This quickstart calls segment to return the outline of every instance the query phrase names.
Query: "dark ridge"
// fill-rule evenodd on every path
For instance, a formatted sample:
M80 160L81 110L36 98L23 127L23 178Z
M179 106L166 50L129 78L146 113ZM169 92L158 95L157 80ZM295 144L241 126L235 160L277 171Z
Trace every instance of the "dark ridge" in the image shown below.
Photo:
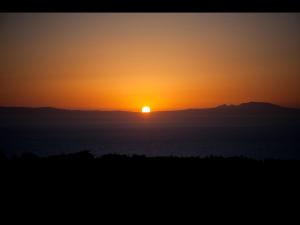
M83 151L75 153L56 155L41 157L32 153L24 153L20 156L9 158L2 157L0 167L5 174L15 178L18 176L23 179L24 177L33 176L44 177L53 176L60 177L64 180L66 174L70 177L85 179L89 175L91 179L95 179L101 175L117 176L122 177L146 176L150 175L163 179L166 174L171 178L178 179L178 176L182 176L181 179L186 179L183 177L190 176L194 179L200 175L217 177L222 178L222 176L232 176L249 175L262 176L267 171L278 175L278 171L282 172L284 171L297 174L300 170L300 160L267 159L261 160L240 156L225 157L212 155L205 157L190 157L162 156L148 157L144 155L107 154L100 157L96 157L88 151Z
M169 161L195 161L202 162L200 161L220 162L224 161L233 162L250 162L263 164L267 162L285 161L296 162L300 164L300 160L290 160L276 159L272 158L261 160L243 156L235 156L227 157L215 155L211 155L203 157L197 156L151 156L132 154L131 155L125 154L116 154L112 153L103 155L98 157L94 156L89 150L84 150L78 152L63 154L44 156L40 156L36 154L29 152L25 152L18 156L6 157L4 153L0 150L0 160L3 161L29 162L34 161L70 161L84 161L88 160L107 161Z
M215 107L215 109L234 108L237 109L239 108L244 109L259 109L263 110L268 109L274 110L275 109L287 109L285 110L296 109L294 108L285 107L270 103L264 102L248 102L246 103L242 103L238 105L231 105L233 104L227 105L225 104Z
M228 104L230 105L224 104L210 108L195 108L180 110L157 111L153 111L156 112L162 113L166 112L168 113L173 112L196 111L219 110L229 110L227 109L234 110L260 110L264 111L266 110L273 111L271 110L278 111L285 111L283 110L289 111L293 110L298 111L300 110L296 108L285 107L278 105L270 103L264 102L248 102L246 103L242 103L238 105ZM118 110L84 110L64 109L52 107L12 107L0 106L0 112L70 112L93 113L137 113L137 112Z
M110 128L115 127L148 127L167 126L180 127L209 126L251 126L272 125L283 125L295 126L300 124L300 110L296 109L283 107L268 103L256 102L249 102L238 105L223 105L212 108L193 109L170 111L154 111L146 116L139 112L119 111L94 111L74 110L60 109L49 107L36 108L16 107L0 107L0 127L17 127L24 126L33 127L37 126L50 127L73 127L77 126Z
M113 202L113 207L125 197L125 207L132 201L134 195L143 201L154 198L155 204L160 203L160 199L175 199L175 206L180 197L191 199L199 198L199 202L203 203L204 196L208 196L210 201L221 196L229 196L227 203L235 196L248 204L247 198L252 199L256 191L264 194L271 190L276 194L276 201L280 192L286 199L286 193L293 193L298 194L299 190L297 183L299 175L300 160L268 160L260 161L243 157L232 157L228 158L213 156L204 158L192 157L146 157L142 155L107 155L97 158L87 151L70 154L44 157L28 153L13 159L1 159L0 165L3 199L12 202L12 206L4 201L5 205L11 209L21 202L22 213L25 207L32 207L28 203L33 203L44 210L42 202L46 204L51 203L56 207L62 202L65 211L65 202L67 201L77 208L81 199L96 199L98 203L91 206L104 203L106 195L108 202ZM277 186L281 183L287 191ZM259 198L265 200L265 195ZM84 207L89 206L85 202ZM39 201L35 202L36 197ZM294 197L298 195L290 195Z
M62 109L51 107L7 107L4 106L0 107L0 112L22 112L20 113L29 112L58 112L71 111L73 110Z

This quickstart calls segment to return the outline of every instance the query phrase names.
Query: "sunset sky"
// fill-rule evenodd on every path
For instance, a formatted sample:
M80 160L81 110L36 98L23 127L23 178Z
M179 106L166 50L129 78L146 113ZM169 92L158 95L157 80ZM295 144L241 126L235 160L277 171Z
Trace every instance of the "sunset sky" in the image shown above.
M250 101L261 101L300 108L300 14L269 13L265 14L223 14L213 13L183 14L167 13L163 14L145 13L108 13L88 14L76 13L44 14L35 13L11 14L0 14L0 106L31 106L35 107L48 106L63 108L85 109L122 110L138 111L143 105L149 105L154 110L171 110L175 109L213 107L222 104L237 104Z

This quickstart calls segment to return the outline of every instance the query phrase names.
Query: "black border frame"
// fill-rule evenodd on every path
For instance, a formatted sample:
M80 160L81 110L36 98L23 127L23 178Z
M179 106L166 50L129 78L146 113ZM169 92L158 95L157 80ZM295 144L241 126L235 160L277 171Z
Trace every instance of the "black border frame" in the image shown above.
M2 2L1 12L300 12L300 4L295 0L25 0L7 0L6 2Z

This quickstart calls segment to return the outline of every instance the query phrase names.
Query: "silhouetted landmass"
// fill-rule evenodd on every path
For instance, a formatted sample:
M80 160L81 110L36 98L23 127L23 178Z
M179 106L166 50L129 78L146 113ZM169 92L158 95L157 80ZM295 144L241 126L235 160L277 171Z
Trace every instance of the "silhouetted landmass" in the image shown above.
M300 166L300 160L256 160L244 157L233 157L211 156L202 158L198 157L147 157L143 155L125 155L111 154L95 157L88 150L76 153L57 155L46 157L40 157L31 153L25 153L19 156L5 159L0 162L1 183L2 193L11 201L15 199L26 199L25 203L31 203L34 197L44 202L47 199L55 199L55 208L57 203L66 198L78 208L78 198L93 200L98 195L99 199L92 207L98 207L98 204L103 204L103 199L107 198L113 205L125 198L124 204L126 205L132 202L132 196L138 197L142 201L153 199L159 200L168 198L177 202L179 196L186 198L195 199L195 195L199 197L198 204L202 203L205 196L211 200L226 196L231 202L234 195L244 201L251 198L257 192L264 201L267 194L275 190L282 192L282 189L277 185L281 184L287 189L288 193L296 193L300 190L295 188L298 181ZM86 204L80 206L86 208ZM275 197L277 200L278 192Z
M131 192L137 188L141 191L145 188L150 191L146 196L151 196L152 188L158 190L162 188L168 193L172 193L172 189L179 191L182 187L187 193L192 190L195 192L199 191L205 187L210 187L208 191L224 192L228 188L234 188L230 191L242 186L252 192L251 187L255 187L257 191L261 191L266 184L273 185L269 187L274 188L273 183L284 182L285 185L291 185L287 182L296 181L300 171L300 160L257 160L244 157L234 157L210 156L201 158L199 157L147 157L143 155L126 155L110 154L99 157L94 157L88 150L76 153L57 155L46 157L40 157L36 155L27 153L20 156L4 160L3 159L0 165L1 176L3 183L10 187L9 192L15 189L18 192L24 193L24 188L30 187L30 191L42 187L51 193L54 189L63 196L74 189L79 193L74 193L74 197L78 195L84 196L92 189L94 193L105 194L113 192L126 194L126 190ZM43 192L43 189L38 191Z
M142 114L138 112L118 111L101 111L67 110L48 107L38 108L16 107L0 107L0 122L1 126L20 126L24 125L30 126L34 125L51 126L71 126L75 125L90 126L94 125L109 126L124 124L134 126L139 126L147 124L149 126L164 125L172 126L172 124L198 125L226 125L231 124L236 125L263 124L279 123L291 121L296 124L300 124L300 109L288 108L268 103L252 102L237 105L223 105L213 108L195 109L191 109L171 111L154 111L147 118ZM283 121L282 118L289 119Z
M6 156L4 152L0 149L0 161L5 160L6 160Z
M29 116L30 114L34 115L55 116L61 115L62 116L70 115L68 116L81 116L79 115L91 116L102 115L103 118L123 115L128 116L140 115L140 112L120 111L112 111L90 110L76 110L62 109L50 107L41 107L37 108L31 107L0 107L0 118L7 116L13 116L18 115ZM231 113L286 113L300 113L300 109L294 108L290 108L277 105L269 103L261 102L249 102L236 105L226 105L226 104L211 108L190 109L167 111L155 111L151 113L167 114L165 113L172 114L195 112L202 113L211 113L213 112L222 114L226 112Z
M141 116L140 112L118 111L111 111L89 110L73 110L61 109L49 107L34 108L26 107L0 107L0 119L4 120L6 118L14 118L16 115L19 118L29 118L32 116L38 116L36 119L40 117L46 118L47 116L50 118L68 117L69 118L80 117L84 116L87 118L96 118L101 119L117 118L122 119L127 117L128 119L137 118ZM247 103L243 103L239 105L222 105L212 108L195 109L191 109L168 111L155 111L151 113L152 116L175 115L197 113L202 114L211 113L215 113L220 115L226 115L227 113L242 114L246 115L248 114L257 113L262 114L266 113L271 114L278 114L282 113L289 114L295 114L300 113L300 110L296 108L292 108L284 107L269 103L259 102L249 102Z
M208 164L217 165L227 164L230 165L263 165L271 163L276 163L280 164L289 163L295 163L300 165L300 160L292 160L270 159L261 160L253 159L248 157L240 156L231 157L215 156L213 155L205 157L188 157L168 156L164 156L148 157L144 155L140 155L112 154L107 154L99 157L95 157L89 150L82 151L68 154L52 155L42 157L30 152L23 153L19 156L14 156L10 158L7 158L4 153L0 153L2 161L11 162L24 163L31 162L62 162L66 163L70 162L87 163L93 162L101 164L102 163L126 163L128 162L133 163L137 162L141 163L148 162L152 163L162 162L167 164L170 163L195 163L199 165L210 165Z

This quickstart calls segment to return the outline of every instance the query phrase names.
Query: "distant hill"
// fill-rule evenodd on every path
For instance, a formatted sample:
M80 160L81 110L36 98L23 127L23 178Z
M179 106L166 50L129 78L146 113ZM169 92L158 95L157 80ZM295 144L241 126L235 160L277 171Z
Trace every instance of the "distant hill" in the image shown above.
M291 112L300 112L300 110L295 108L290 108L277 105L269 103L261 102L247 102L249 103L244 103L237 105L221 105L214 108L213 110L223 112L225 111L230 112L236 112L243 113L241 112L248 113L275 113L282 112L280 113Z
M28 125L33 124L63 125L67 124L72 125L92 125L101 124L101 126L123 125L124 124L130 125L135 124L156 124L198 125L226 125L259 124L268 123L270 124L289 121L289 123L300 122L300 110L298 109L284 107L269 103L259 102L250 102L237 105L221 105L213 108L193 109L170 111L155 111L146 116L139 112L119 111L75 110L61 109L49 107L34 108L20 107L0 107L0 125L9 125L13 124L17 125L24 124Z
M204 112L209 111L218 111L222 112L226 111L237 112L300 112L300 109L294 108L290 108L277 105L271 103L261 102L249 102L245 103L242 103L238 105L229 105L225 104L221 105L211 108L200 108L180 110L162 111L155 111L161 113L183 112L190 111L200 111ZM91 114L100 113L119 114L124 113L128 114L132 113L135 114L139 112L122 111L118 111L94 110L79 110L63 109L51 107L35 107L37 108L31 107L0 107L0 113L82 113Z
M247 102L249 103L244 103L237 105L222 105L215 108L220 109L228 108L235 109L252 110L270 110L268 111L275 110L289 110L292 108L288 108L273 104L269 103L261 102Z

